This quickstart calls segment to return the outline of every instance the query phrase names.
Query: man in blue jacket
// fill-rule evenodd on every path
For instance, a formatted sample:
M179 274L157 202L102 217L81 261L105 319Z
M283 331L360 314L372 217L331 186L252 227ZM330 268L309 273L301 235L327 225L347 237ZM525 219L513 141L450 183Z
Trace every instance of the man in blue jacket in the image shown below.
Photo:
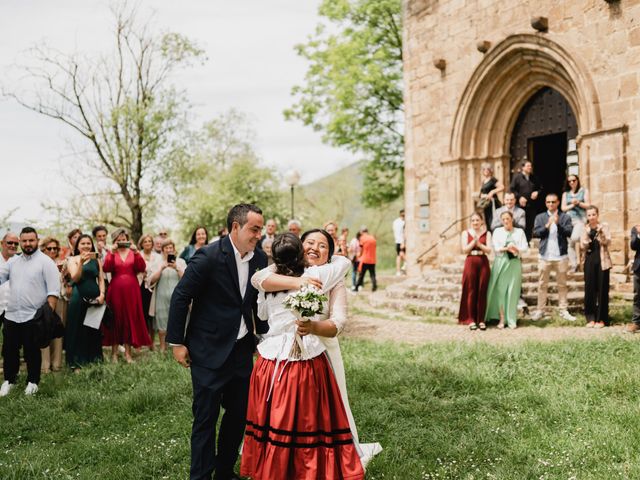
M173 348L173 356L184 367L190 368L193 388L193 420L191 440L191 457L190 480L209 480L215 470L215 480L232 480L238 478L233 471L245 428L249 386L256 342L254 333L265 333L268 328L266 322L257 321L257 292L250 283L251 276L258 270L267 267L267 256L255 247L261 237L264 220L260 208L250 204L238 204L230 210L227 219L229 235L196 251L172 296L168 321L167 340ZM221 422L216 450L216 425L221 405L225 411ZM190 305L190 318L185 332Z
M632 268L634 293L632 323L627 326L627 332L634 333L640 331L640 225L636 225L631 229L630 248L636 252L635 255Z
M536 321L543 317L548 295L549 274L553 269L556 273L556 279L559 297L559 314L564 320L575 321L575 317L568 312L568 302L567 273L569 268L568 253L568 242L573 230L571 217L559 210L559 200L556 194L551 193L546 196L545 203L547 211L536 215L533 230L533 236L541 239L539 249L539 278L537 308L531 315L532 320Z

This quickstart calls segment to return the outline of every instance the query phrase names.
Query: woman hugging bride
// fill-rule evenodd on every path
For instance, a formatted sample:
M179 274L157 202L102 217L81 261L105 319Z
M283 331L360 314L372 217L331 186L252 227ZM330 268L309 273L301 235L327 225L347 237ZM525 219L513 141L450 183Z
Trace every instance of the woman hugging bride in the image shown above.
M304 233L301 241L296 235L286 233L275 238L272 247L274 265L253 275L252 283L260 292L258 311L260 318L268 320L270 329L257 348L259 353L251 379L245 438L241 463L241 474L255 480L300 479L364 479L364 467L370 458L381 450L380 444L360 444L348 401L343 364L336 335L343 329L346 319L346 290L342 281L351 264L345 257L332 257L334 245L330 235L321 229ZM306 322L297 319L295 313L283 305L289 291L299 290L304 285L313 285L325 292L329 299L323 313ZM292 354L296 336L301 340L301 354Z

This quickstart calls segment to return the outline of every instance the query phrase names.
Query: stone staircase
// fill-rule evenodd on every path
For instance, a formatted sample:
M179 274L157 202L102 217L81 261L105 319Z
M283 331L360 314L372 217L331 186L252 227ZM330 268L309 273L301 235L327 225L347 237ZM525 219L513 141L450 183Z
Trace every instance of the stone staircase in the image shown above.
M401 282L392 284L384 290L377 292L370 297L369 301L372 307L388 309L413 315L440 315L450 317L451 321L455 321L460 303L462 274L465 256L458 255L455 262L443 264L437 269L425 269L421 278L409 278ZM538 280L538 250L533 246L522 258L523 281L522 288L523 297L528 308L519 310L519 318L525 317L535 309L537 302ZM632 297L632 285L620 269L614 268L611 277L610 303L613 308L631 303ZM568 291L569 310L575 313L583 311L584 287L584 279L582 271L568 275ZM555 272L551 274L547 308L557 306L559 298L555 281Z

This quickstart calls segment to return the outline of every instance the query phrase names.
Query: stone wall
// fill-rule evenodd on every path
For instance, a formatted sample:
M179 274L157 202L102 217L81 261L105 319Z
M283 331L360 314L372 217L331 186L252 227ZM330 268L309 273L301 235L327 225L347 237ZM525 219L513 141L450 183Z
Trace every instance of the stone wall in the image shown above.
M628 257L628 230L640 220L640 0L624 0L610 4L603 0L442 0L405 0L405 35L406 181L407 246L411 274L419 274L418 256L439 239L438 234L455 220L471 213L473 206L471 194L480 188L480 163L490 161L508 183L509 140L517 115L528 98L544 85L560 91L567 99L576 115L579 130L578 145L581 181L591 192L592 203L600 206L603 220L609 223L615 238L613 249L614 264L623 265ZM422 260L439 263L450 254L457 253L458 237L441 244ZM533 16L548 17L548 31L542 34L531 27ZM490 48L484 53L478 50L478 42L489 42ZM444 69L438 69L433 63L440 58L446 62Z

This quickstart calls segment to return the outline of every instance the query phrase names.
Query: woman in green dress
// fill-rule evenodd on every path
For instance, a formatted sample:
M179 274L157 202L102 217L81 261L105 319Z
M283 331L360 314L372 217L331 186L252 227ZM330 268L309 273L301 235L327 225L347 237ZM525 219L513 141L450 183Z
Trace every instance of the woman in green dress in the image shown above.
M89 305L89 300L100 305L105 302L105 288L104 277L91 236L82 234L78 239L75 247L74 256L68 260L68 270L72 284L72 293L67 312L67 323L65 332L64 343L67 364L71 369L76 370L86 364L102 360L101 334L99 329L95 329L84 325L84 321Z
M162 261L155 263L156 267L155 271L151 272L149 282L151 286L155 286L153 299L155 308L154 325L155 329L158 333L160 344L160 352L166 352L166 333L168 321L169 308L172 294L177 284L184 273L186 266L186 262L181 258L176 258L175 243L170 239L165 239L162 243Z
M517 306L521 291L522 279L522 268L520 255L528 250L528 244L525 233L522 229L513 226L513 215L508 210L501 214L502 227L497 228L493 233L492 241L495 254L495 259L492 267L488 290L487 308L485 317L486 321L499 318L498 328L504 328L506 322L509 328L516 328L517 322Z

